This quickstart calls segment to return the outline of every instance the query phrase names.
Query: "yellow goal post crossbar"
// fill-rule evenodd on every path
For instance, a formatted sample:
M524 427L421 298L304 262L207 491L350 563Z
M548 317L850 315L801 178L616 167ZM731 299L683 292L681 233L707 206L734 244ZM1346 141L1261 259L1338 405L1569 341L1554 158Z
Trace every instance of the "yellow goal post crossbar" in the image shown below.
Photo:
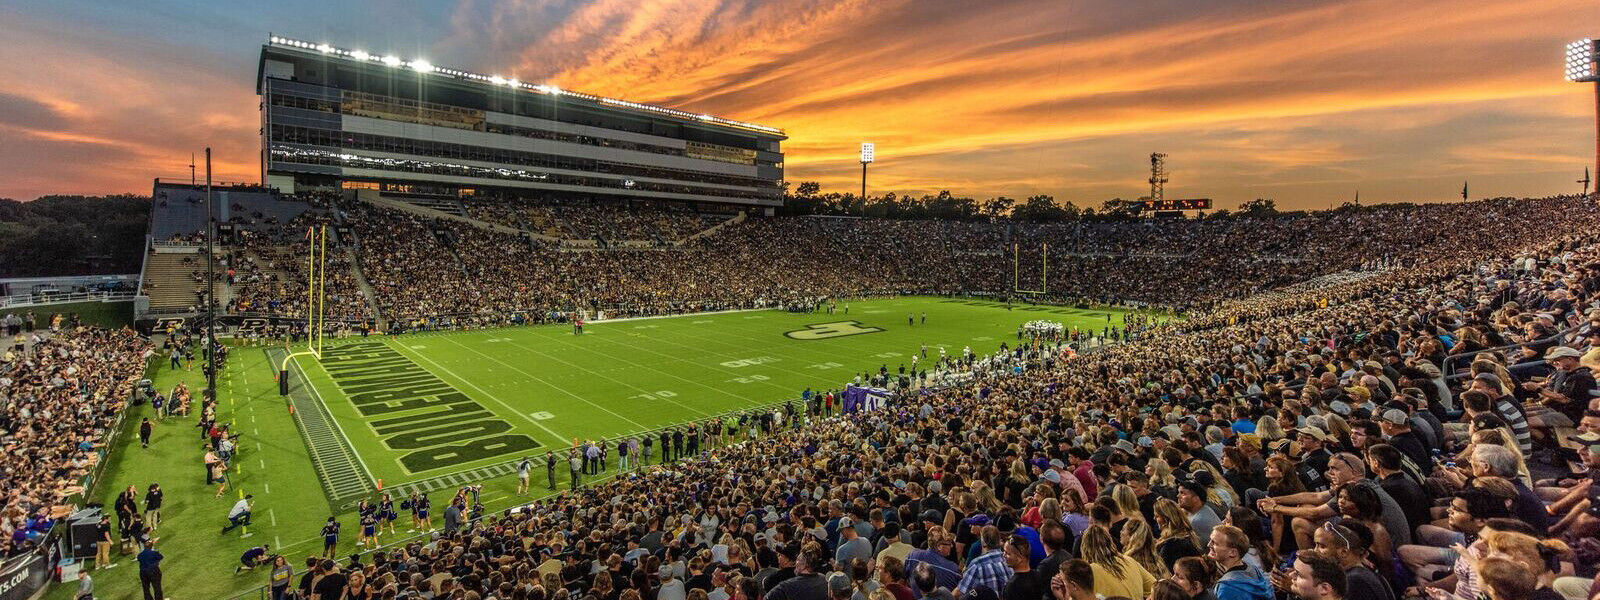
M312 225L306 233L309 244L307 283L307 349L290 353L282 360L278 374L280 395L288 395L288 365L296 357L310 355L321 359L325 313L326 254L327 225Z

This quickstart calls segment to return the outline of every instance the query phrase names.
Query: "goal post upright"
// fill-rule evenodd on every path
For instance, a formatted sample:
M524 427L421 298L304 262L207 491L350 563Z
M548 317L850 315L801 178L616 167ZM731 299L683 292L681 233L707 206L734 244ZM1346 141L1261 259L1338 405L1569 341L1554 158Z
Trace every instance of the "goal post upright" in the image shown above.
M1020 287L1020 244L1013 243L1013 292L1027 294L1046 294L1048 289L1048 243L1041 244L1044 253L1042 257L1041 288L1036 290L1026 290Z
M291 361L300 356L313 356L320 359L322 350L325 303L326 241L327 225L315 225L308 228L307 235L308 246L307 299L306 312L307 326L307 347L303 350L289 353L283 358L278 371L279 395L288 395L288 368Z

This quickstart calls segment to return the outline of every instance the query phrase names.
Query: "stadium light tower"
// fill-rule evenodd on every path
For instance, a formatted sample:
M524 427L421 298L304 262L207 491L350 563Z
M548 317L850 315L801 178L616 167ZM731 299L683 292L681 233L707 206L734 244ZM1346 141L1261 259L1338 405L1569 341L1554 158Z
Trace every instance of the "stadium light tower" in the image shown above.
M866 187L867 165L874 161L875 144L870 142L863 142L860 148L860 161L862 165L862 174L861 197L863 204L866 199Z
M1566 47L1565 77L1568 81L1594 84L1596 107L1596 172L1600 174L1600 67L1597 67L1597 59L1600 59L1600 52L1594 39L1586 38L1569 43Z

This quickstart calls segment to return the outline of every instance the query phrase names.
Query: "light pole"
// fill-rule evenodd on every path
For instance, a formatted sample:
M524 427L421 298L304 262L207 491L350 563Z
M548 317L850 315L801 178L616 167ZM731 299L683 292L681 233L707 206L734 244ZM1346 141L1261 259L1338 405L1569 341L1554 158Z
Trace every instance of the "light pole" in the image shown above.
M861 143L860 152L860 160L862 167L861 199L864 204L866 200L866 187L867 165L874 161L874 153L875 147L874 143L869 142Z
M212 192L211 150L208 146L205 151L206 186L205 191L207 222L207 286L205 318L206 328L204 356L206 360L204 367L207 386L206 391L212 399L216 400L216 340L215 336L216 314L215 258L217 225Z
M1597 68L1597 59L1600 59L1600 52L1594 39L1587 38L1567 44L1566 49L1566 61L1565 76L1568 81L1590 83L1594 85L1596 109L1596 173L1600 173L1600 68Z

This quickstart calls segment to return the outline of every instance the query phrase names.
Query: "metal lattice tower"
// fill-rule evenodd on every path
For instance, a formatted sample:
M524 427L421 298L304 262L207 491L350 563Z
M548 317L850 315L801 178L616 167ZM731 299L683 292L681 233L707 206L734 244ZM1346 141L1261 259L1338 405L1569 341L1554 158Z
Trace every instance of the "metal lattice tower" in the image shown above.
M1149 181L1151 188L1150 195L1150 199L1158 201L1164 200L1164 184L1168 182L1167 174L1164 168L1164 159L1168 156L1164 153L1153 153L1150 155L1151 161L1151 176Z

